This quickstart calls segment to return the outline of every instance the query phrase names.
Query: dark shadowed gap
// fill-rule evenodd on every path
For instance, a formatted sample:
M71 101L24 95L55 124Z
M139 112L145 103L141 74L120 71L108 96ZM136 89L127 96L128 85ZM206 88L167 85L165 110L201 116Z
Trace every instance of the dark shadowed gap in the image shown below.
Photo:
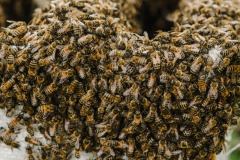
M139 21L142 27L142 31L147 31L149 36L151 39L156 35L156 31L161 30L165 31L169 31L173 26L173 22L167 20L166 16L169 14L173 13L178 7L179 0L143 0L143 4L141 8L140 9L140 13L138 16Z
M2 5L4 9L4 12L7 16L7 20L21 21L25 21L27 23L31 20L34 9L38 6L34 5L33 0L10 0L3 4ZM9 25L8 22L7 25Z

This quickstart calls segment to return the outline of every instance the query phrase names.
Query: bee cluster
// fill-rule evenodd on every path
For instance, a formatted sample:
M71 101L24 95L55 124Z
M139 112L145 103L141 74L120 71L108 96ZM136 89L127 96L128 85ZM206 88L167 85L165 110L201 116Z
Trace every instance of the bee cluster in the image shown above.
M141 6L141 0L54 0L50 5L38 10L29 25L24 22L14 22L0 33L1 48L0 53L0 108L6 110L6 116L16 116L8 125L8 129L0 128L0 140L13 148L19 148L20 144L14 140L14 136L21 125L25 126L29 134L24 140L30 144L26 149L29 159L33 159L34 148L40 149L39 159L70 159L73 154L79 159L80 151L97 152L97 159L121 159L125 153L129 159L169 160L180 159L196 160L205 159L212 160L223 148L226 133L229 126L237 123L240 115L239 101L240 89L239 40L240 24L239 20L240 10L232 2L216 0L210 1L192 2L176 16L174 28L168 32L160 31L154 39L149 39L147 35L141 36L133 32L139 29L134 21L137 14L137 8ZM34 124L47 141L46 145L34 137ZM20 113L15 113L15 109L18 104L22 106Z

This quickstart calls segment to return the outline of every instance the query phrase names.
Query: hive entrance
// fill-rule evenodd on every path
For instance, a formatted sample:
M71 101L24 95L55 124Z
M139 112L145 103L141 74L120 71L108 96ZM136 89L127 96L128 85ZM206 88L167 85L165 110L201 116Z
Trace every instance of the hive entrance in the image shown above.
M143 3L140 9L140 13L138 16L138 18L140 22L142 31L147 31L148 34L151 39L155 37L156 33L156 31L160 30L167 31L171 29L172 26L173 28L173 22L167 20L167 15L168 15L174 12L178 7L179 0L170 0L166 1L158 0L150 0L146 1L143 1Z

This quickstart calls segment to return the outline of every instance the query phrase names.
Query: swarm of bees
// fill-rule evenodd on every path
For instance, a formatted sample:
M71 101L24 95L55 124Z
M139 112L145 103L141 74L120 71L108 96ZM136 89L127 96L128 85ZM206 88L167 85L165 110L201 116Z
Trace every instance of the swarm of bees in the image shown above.
M230 125L237 125L240 114L239 102L240 90L240 56L239 39L240 25L239 21L240 11L232 2L219 0L191 2L176 15L174 27L170 32L159 31L154 39L150 39L146 33L142 36L132 32L135 28L134 19L137 14L136 8L142 5L140 0L129 1L87 0L55 0L49 5L37 10L34 17L29 25L24 22L13 22L0 33L0 95L0 108L6 110L6 116L14 116L13 120L8 124L8 128L0 128L0 137L1 141L12 148L19 148L21 144L14 139L23 127L30 134L24 139L28 144L26 151L29 159L53 160L70 159L73 155L77 158L81 157L81 151L96 152L96 159L122 159L122 155L126 155L130 160L143 159L156 160L214 160L217 154L221 152L225 143L225 136ZM37 130L42 134L47 144L34 136ZM21 108L20 113L15 110L18 104Z

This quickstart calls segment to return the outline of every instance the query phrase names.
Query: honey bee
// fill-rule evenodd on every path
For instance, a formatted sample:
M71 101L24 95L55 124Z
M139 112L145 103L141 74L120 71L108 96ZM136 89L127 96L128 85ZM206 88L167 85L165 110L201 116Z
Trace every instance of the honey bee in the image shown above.
M229 65L231 66L227 66L227 71L226 72L229 76L229 73L239 73L240 71L240 65Z
M85 53L81 52L77 52L73 59L70 61L70 65L73 67L77 65L81 60L84 56L82 55Z
M10 129L14 129L20 122L23 117L23 114L22 113L18 113L20 114L16 115L14 119L8 124L8 128Z
M96 39L95 35L89 34L87 35L82 37L78 39L78 44L81 46L85 45L92 42L92 41Z
M39 126L38 129L42 135L43 135L46 140L51 140L52 139L50 135L49 135L47 131L43 126Z
M58 88L56 84L54 83L56 82L53 82L44 89L46 90L44 90L47 95L49 95L56 91Z
M47 153L43 148L41 151L40 160L47 160L47 156L48 158Z
M199 71L201 66L204 62L205 61L201 58L203 57L198 56L200 57L196 57L193 62L190 68L191 73L195 74Z
M171 112L168 110L170 109L164 108L160 110L162 111L161 112L164 119L168 119L171 118Z
M151 104L149 111L149 112L145 118L144 120L147 122L152 122L154 120L156 112L157 112L157 109L156 104Z
M219 84L217 80L215 79L211 82L210 87L208 95L208 99L209 98L213 100L216 100L218 96L218 88Z
M151 71L152 63L150 62L143 67L139 69L139 73L148 72L150 69Z
M112 125L110 124L104 124L104 121L102 125L101 123L94 126L97 128L98 136L98 137L102 137L103 136L107 133L110 133L112 130Z
M19 149L20 145L19 142L14 141L11 139L3 139L3 142L7 145L11 147L11 149L14 148Z
M75 148L74 149L75 153L75 157L78 158L80 158L80 153L82 150L82 146L81 148L80 144L78 139L75 144Z
M36 60L32 60L29 65L28 75L29 74L31 76L35 76L37 72L38 65Z
M36 87L38 88L33 88L33 94L40 100L44 102L46 99L45 94L44 96L40 90L40 88Z
M7 81L8 82L2 83L2 84L0 88L2 92L5 92L12 87L15 83L15 77L13 76L12 78Z
M37 108L38 111L42 113L49 112L54 112L54 105L52 104L48 104L46 105L42 105Z
M155 70L160 69L160 58L158 52L154 52L150 55L154 69L157 69Z
M141 65L145 65L147 63L147 59L144 57L133 56L131 60L133 62L131 63L136 63Z
M207 89L206 80L204 75L200 75L198 82L198 86L200 93L205 93Z
M44 67L42 66L47 66L51 64L55 57L55 52L53 52L52 55L49 56L45 58L41 59L38 60L38 62L39 66Z
M87 93L80 98L79 103L83 104L87 103L90 99L91 98L95 95L94 91L92 90L88 90Z
M9 56L8 54L7 61L7 72L11 72L15 70L14 64L15 58L14 60L14 55L10 54Z
M133 155L135 146L135 139L133 138L128 138L127 141L128 142L127 155L130 157Z
M26 62L28 57L26 53L25 53L20 56L16 58L15 57L14 64L18 66L19 66L23 63Z
M15 37L20 36L26 33L28 29L27 28L27 27L23 25L24 26L20 26L15 29L10 30L10 34Z
M219 64L218 69L219 74L220 73L230 64L231 60L230 58L225 57Z
M166 141L164 137L161 137L158 144L158 150L157 154L160 155L164 155L166 147Z
M185 73L181 70L177 70L175 74L175 76L185 81L189 82L191 80L191 76L189 74Z
M69 69L61 71L58 73L60 78L58 84L61 84L65 82L68 78L72 77L74 73L72 69Z
M34 152L32 146L31 148L29 144L26 148L27 155L29 160L35 160L36 159L33 154Z
M206 133L210 131L210 129L211 129L217 125L217 121L213 118L211 118L208 123L207 125L203 126L202 131L204 133Z
M63 61L67 60L67 59L69 56L73 51L73 46L74 45L70 44L68 45L67 45L64 47L60 53L60 55L63 59Z
M201 149L203 145L207 142L207 138L206 137L202 137L202 139L196 142L194 146L194 148L199 149Z
M32 123L30 119L31 118L24 118L24 124L26 128L27 131L30 135L31 136L33 137L34 135L34 129L31 124Z
M57 43L56 42L52 42L51 44L47 49L45 53L45 54L49 56L50 55L51 55L55 52L57 45Z
M159 77L161 83L166 83L170 82L173 78L172 76L165 72L164 73L163 71Z
M136 111L135 116L134 114L134 119L131 124L134 126L137 126L141 123L142 119L142 115L141 115L140 111Z

